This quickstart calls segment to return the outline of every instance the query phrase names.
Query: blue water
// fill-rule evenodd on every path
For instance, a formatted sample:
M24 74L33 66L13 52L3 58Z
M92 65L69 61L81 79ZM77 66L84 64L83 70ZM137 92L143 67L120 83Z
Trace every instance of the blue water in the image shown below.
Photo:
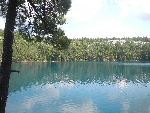
M13 64L12 69L20 70L21 72L19 74L15 73L11 74L8 99L7 102L6 113L150 113L150 63L146 62L145 63L139 62L78 62L50 62L46 63L19 63Z

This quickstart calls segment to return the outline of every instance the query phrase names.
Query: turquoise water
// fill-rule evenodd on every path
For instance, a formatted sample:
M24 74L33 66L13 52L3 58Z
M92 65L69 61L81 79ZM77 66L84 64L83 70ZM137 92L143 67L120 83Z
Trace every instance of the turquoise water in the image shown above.
M145 63L139 62L140 63L130 62L58 62L49 62L47 63L19 63L13 64L12 69L20 70L20 73L12 73L10 80L9 93L7 102L6 113L150 113L150 63L146 62Z

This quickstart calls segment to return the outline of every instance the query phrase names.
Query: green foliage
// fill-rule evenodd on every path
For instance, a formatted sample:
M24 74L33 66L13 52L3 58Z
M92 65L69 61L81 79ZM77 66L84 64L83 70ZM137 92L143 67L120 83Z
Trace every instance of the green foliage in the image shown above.
M31 40L26 40L25 36L21 35L17 32L15 32L15 37L13 47L13 62L24 61L150 61L150 41L148 37L147 39L140 37L142 38L128 38L116 39L118 38L112 39L101 39L103 38L91 39L86 38L78 39L67 39L63 44L63 40L66 40L66 38L62 36L64 32L60 30L57 35L57 38L54 38L50 39L44 38L40 41L38 41L38 39L34 37L31 38ZM2 39L0 42L0 58L2 55ZM67 40L69 44L70 44L68 48L65 48L65 43L66 45ZM59 48L59 44L63 45ZM54 45L51 44L56 44Z
M67 49L70 43L70 41L65 35L64 31L63 31L60 29L59 28L55 36L55 37L50 40L54 47L59 49L59 50L63 49Z
M4 32L1 28L0 30L0 60L1 62L2 58L3 47L2 43L3 39L3 34Z
M0 37L3 37L4 33L4 32L1 28L0 30Z
M69 42L65 34L59 27L59 26L64 24L66 22L66 18L65 20L64 16L68 11L71 6L71 0L48 0L50 1L44 0L16 0L13 2L17 2L17 8L16 25L15 27L17 28L19 33L21 33L25 40L30 41L34 39L32 38L37 38L36 42L37 41L39 41L39 42L43 40L42 38L48 38L46 39L53 38L55 39L50 42L55 43L52 45L58 45L58 49L62 49L65 48L65 49L69 46ZM6 17L6 12L8 8L8 1L6 0L2 0L0 4L0 16ZM58 42L58 41L62 41L63 42ZM59 38L58 36L59 34Z

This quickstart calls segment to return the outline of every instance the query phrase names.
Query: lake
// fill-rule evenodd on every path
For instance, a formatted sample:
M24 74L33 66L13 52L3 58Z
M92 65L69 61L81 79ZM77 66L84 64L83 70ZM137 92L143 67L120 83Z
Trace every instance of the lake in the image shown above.
M41 63L37 62L35 63L16 63L12 64L12 69L20 70L20 73L12 73L11 75L10 82L8 99L7 100L6 113L150 113L150 62L45 62Z

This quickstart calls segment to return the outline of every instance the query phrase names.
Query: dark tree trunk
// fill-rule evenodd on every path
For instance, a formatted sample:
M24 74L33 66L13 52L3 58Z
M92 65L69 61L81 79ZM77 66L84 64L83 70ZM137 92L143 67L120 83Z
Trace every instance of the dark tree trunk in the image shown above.
M3 49L2 60L0 72L0 113L5 113L6 102L7 100L9 84L9 80L11 71L12 57L12 51L13 53L12 47L14 35L13 34L15 22L16 15L17 11L16 12L17 4L17 0L9 0L7 13L6 18L6 20L4 34Z

